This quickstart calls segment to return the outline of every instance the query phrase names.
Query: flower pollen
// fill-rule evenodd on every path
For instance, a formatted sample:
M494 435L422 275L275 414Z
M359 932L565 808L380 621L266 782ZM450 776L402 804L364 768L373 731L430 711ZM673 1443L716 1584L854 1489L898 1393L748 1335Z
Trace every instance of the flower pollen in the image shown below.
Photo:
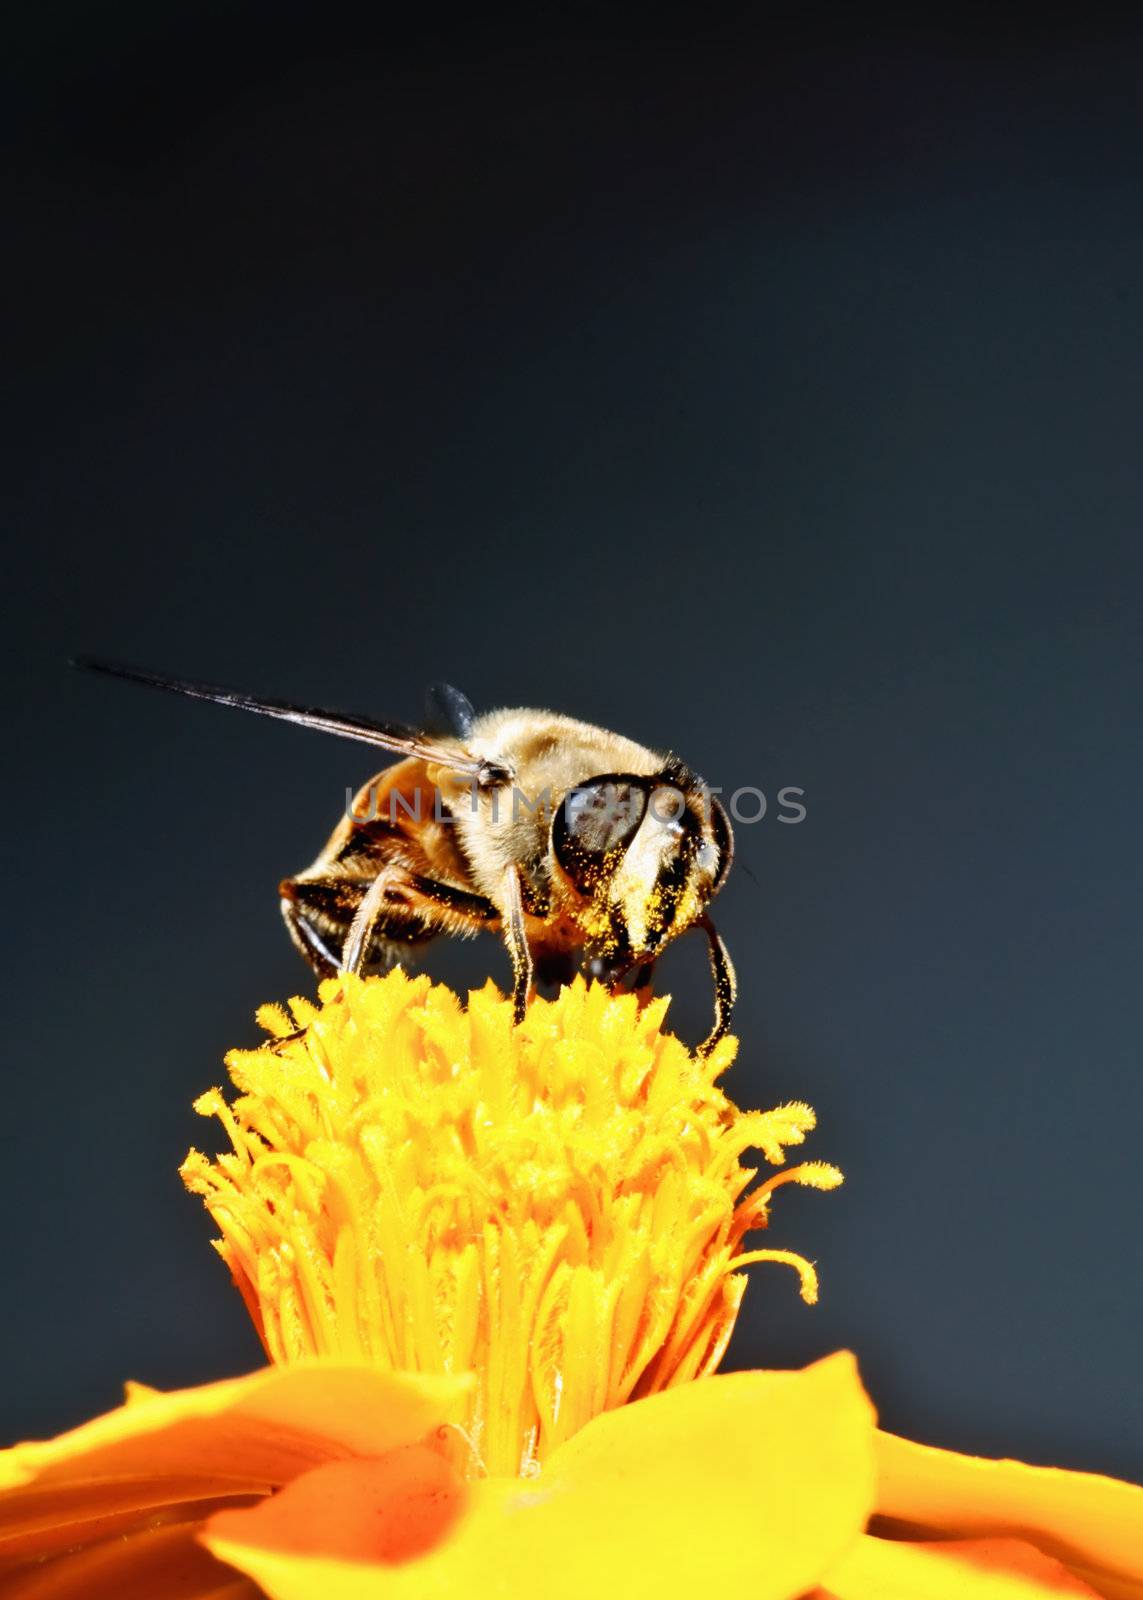
M202 1197L222 1236L218 1244L274 1363L320 1356L411 1371L477 1375L465 1431L469 1472L528 1476L556 1446L601 1412L715 1370L731 1335L751 1262L776 1261L796 1269L805 1301L816 1299L817 1278L811 1263L787 1250L742 1249L745 1234L767 1226L773 1192L788 1181L826 1190L842 1181L838 1169L821 1162L785 1167L786 1146L800 1144L816 1120L808 1105L742 1113L716 1085L738 1048L728 1037L704 1060L661 1029L667 1000L647 1004L577 979L552 1001L535 1000L517 1027L510 1003L490 984L462 1004L452 990L397 970L379 979L345 976L322 983L317 1006L302 1000L258 1013L271 1042L226 1058L238 1098L229 1105L218 1089L201 1096L195 1109L222 1122L233 1148L213 1159L192 1150L181 1171L188 1188ZM762 1183L741 1158L752 1147L779 1170Z

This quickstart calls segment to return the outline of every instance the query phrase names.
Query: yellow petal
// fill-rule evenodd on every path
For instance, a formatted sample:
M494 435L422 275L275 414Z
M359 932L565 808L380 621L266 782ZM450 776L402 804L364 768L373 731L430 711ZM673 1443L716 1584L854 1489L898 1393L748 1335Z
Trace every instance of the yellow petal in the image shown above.
M320 1463L366 1452L379 1454L416 1440L462 1407L469 1380L382 1372L374 1368L318 1364L265 1370L245 1377L168 1394L132 1387L126 1405L53 1440L21 1444L0 1453L0 1586L19 1565L59 1555L55 1583L67 1582L61 1565L108 1541L125 1542L143 1530L196 1527L222 1504L246 1504ZM184 1533L181 1558L201 1566L203 1562ZM120 1577L103 1592L116 1597L127 1591ZM90 1585L79 1590L89 1600L101 1592ZM92 1553L92 1571L101 1565Z
M323 1546L320 1522L312 1530L309 1557L273 1548L259 1537L258 1513L229 1513L208 1528L206 1542L216 1555L251 1575L274 1600L379 1600L383 1597L544 1595L547 1600L614 1594L632 1600L716 1594L737 1585L754 1600L791 1600L811 1587L858 1535L873 1503L872 1410L858 1381L852 1357L841 1353L799 1373L736 1373L696 1381L603 1414L554 1452L538 1479L493 1479L471 1484L466 1509L426 1555L397 1564L341 1559ZM280 1497L284 1508L304 1480Z
M923 1543L889 1540L864 1535L827 1577L814 1600L1082 1600L1093 1600L1096 1593L1059 1562L1020 1540L1006 1538Z
M221 1480L282 1484L315 1462L353 1454L378 1454L413 1441L450 1416L469 1391L469 1379L381 1371L375 1368L316 1361L287 1367L267 1368L243 1377L170 1393L131 1387L129 1403L52 1440L27 1442L0 1452L0 1492L29 1482L64 1482L81 1472L84 1479L136 1475L151 1478L167 1473L217 1482Z
M918 1444L878 1431L876 1441L878 1478L877 1513L905 1527L970 1536L1005 1535L1026 1539L1081 1573L1100 1593L1143 1596L1143 1488L1099 1475L1032 1466L1014 1461L975 1458Z

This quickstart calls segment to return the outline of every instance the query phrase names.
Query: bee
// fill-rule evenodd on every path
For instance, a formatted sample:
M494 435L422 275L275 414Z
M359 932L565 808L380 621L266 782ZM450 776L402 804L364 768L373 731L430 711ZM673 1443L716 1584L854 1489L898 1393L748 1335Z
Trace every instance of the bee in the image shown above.
M502 709L478 715L464 695L446 684L429 691L426 725L420 730L166 677L103 660L83 658L76 664L130 681L276 718L370 745L400 758L362 786L312 865L279 884L281 911L293 943L318 976L390 967L439 935L469 936L484 928L500 934L512 962L514 1015L520 1021L534 984L559 985L581 968L613 988L626 987L647 998L655 962L668 943L693 927L706 936L714 988L714 1025L699 1051L707 1054L728 1029L736 988L733 965L707 909L725 881L733 859L733 833L724 808L687 764L598 726L540 709Z

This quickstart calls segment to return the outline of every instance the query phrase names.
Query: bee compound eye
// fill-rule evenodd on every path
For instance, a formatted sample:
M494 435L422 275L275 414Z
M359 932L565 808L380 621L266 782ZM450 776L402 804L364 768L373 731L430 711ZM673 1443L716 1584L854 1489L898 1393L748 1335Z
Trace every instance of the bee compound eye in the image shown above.
M553 848L558 862L577 887L590 890L610 856L627 846L643 821L647 804L647 790L639 778L610 774L591 781L568 792L555 814L552 827Z

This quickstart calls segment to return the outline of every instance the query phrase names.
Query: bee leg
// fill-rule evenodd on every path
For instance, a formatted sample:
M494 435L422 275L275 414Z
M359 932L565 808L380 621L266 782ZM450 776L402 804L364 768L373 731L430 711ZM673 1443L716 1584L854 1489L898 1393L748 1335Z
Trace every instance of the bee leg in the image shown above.
M403 959L408 948L444 933L462 934L500 923L498 909L484 896L419 874L400 860L377 863L372 877L364 873L350 877L331 870L285 880L280 886L282 911L293 941L320 979L345 971L359 971L370 962L389 964Z
M655 966L655 960L650 960L637 967L629 985L629 989L636 997L640 1012L648 1004L652 997L652 988Z
M376 931L384 938L387 922L392 932L392 909L384 906L389 895L395 895L407 911L411 909L426 915L431 924L434 917L477 927L497 920L496 908L484 897L414 872L402 864L393 862L382 866L361 898L343 945L341 971L358 972L367 961L371 938Z
M513 997L514 1019L517 1024L523 1020L533 977L533 962L527 941L519 876L515 867L510 865L504 876L502 931L512 962L513 972Z
M727 1033L737 992L737 983L734 968L726 946L709 916L703 916L698 923L708 938L711 970L715 992L715 1018L713 1030L697 1049L700 1056L708 1055L723 1036Z
M280 887L280 903L282 914L292 941L319 979L335 975L338 969L338 958L305 914L305 906L300 893L301 886L293 880L285 880Z
M292 940L319 979L331 977L347 969L346 950L351 933L374 881L364 876L352 877L330 871L283 880L279 889L281 910ZM369 908L370 916L361 919L360 935L362 947L354 971L364 963L374 925L378 921L380 908L375 898ZM383 864L380 872L386 878L385 887L389 887L388 866Z
M342 972L358 973L364 964L374 928L380 917L384 901L399 880L406 876L400 869L384 864L373 879L360 901L343 944L340 966Z

